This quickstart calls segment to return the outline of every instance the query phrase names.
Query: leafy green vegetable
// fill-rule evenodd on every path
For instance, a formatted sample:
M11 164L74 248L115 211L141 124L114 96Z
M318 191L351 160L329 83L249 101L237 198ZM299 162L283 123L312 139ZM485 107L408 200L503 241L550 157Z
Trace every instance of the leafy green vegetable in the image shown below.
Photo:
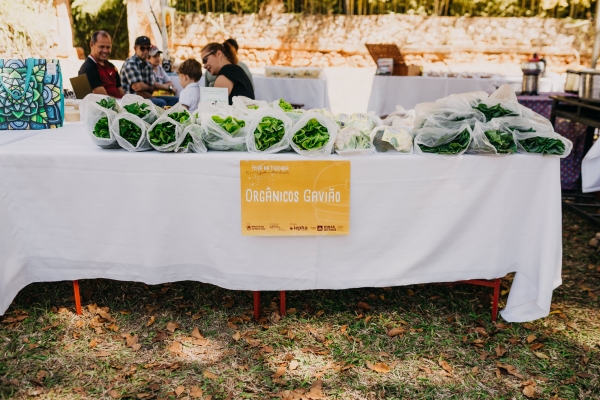
M169 122L163 122L156 125L148 132L148 136L151 143L156 146L162 146L173 143L176 139L175 136L176 126Z
M257 105L249 105L248 104L247 109L250 109L255 110L259 108L259 106Z
M500 103L490 107L483 103L479 103L475 108L484 114L486 118L486 122L492 120L490 119L497 118L507 116L519 116L511 110L508 110L503 108Z
M101 107L115 111L115 112L118 111L117 106L116 100L111 97L107 97L97 102Z
M193 141L192 136L188 133L184 139L180 146L181 148L185 148Z
M292 105L284 100L282 99L279 100L279 105L281 109L285 112L292 111L293 109Z
M283 121L275 118L266 116L267 117L262 118L254 132L255 141L257 150L263 151L279 143L283 138L285 131Z
M184 123L186 121L190 118L190 116L189 112L185 111L181 111L183 112L176 112L168 114L168 117L180 123Z
M528 139L519 140L519 142L527 152L532 153L546 154L555 155L562 155L565 150L565 145L561 140L552 138L536 136L537 137L526 138Z
M457 154L464 150L468 147L470 140L470 135L468 129L465 129L453 139L449 142L436 146L427 146L423 144L418 144L421 149L424 153L447 154ZM438 143L443 142L449 138L453 134L448 134L441 137L438 141Z
M230 116L229 116L224 119L217 115L214 116L212 116L213 121L215 122L225 130L233 136L243 127L245 126L245 120L239 120Z
M103 138L110 138L108 119L107 117L101 117L97 122L94 127L94 128L93 132L96 137Z
M126 140L134 146L138 146L137 145L141 137L142 131L140 127L136 124L124 118L119 120L119 132L121 137Z
M516 144L513 137L511 133L502 132L497 130L491 130L483 132L494 148L496 149L498 153L505 153L503 154L515 153L517 149Z
M148 104L144 103L141 104L137 103L131 103L133 104L126 105L125 104L124 109L128 112L141 118L142 118L149 114L151 110L146 108L148 108Z
M330 136L326 128L322 125L314 117L308 121L306 125L297 132L291 140L303 150L316 150L325 146L329 140Z

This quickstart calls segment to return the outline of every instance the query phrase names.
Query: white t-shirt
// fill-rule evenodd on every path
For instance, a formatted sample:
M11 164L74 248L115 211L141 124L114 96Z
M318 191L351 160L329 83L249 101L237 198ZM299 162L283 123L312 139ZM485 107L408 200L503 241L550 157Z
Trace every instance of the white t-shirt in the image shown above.
M193 111L196 110L200 102L200 90L198 82L194 82L187 85L182 91L179 96L179 102L184 105L187 106L189 111Z

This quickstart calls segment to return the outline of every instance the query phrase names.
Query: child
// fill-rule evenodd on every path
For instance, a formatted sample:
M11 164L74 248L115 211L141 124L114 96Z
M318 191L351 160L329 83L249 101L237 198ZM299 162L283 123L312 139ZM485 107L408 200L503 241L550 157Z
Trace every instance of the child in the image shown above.
M178 70L178 74L181 85L183 89L179 97L179 102L188 110L192 111L196 110L200 102L200 90L198 82L202 76L202 68L200 63L194 59L188 59L181 64Z

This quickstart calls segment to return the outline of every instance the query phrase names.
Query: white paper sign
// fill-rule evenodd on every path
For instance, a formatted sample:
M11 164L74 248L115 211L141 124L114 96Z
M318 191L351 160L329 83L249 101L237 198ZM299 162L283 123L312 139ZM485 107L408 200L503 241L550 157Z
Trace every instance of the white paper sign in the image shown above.
M201 99L201 103L207 103L216 106L221 106L229 104L228 99L228 90L225 88L201 87L200 90Z

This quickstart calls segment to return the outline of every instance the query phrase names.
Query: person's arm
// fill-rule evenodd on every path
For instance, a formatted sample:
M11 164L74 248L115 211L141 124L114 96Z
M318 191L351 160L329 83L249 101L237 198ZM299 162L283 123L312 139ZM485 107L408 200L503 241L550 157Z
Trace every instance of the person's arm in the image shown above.
M234 86L234 83L223 75L219 75L216 79L215 82L214 87L219 88L227 88L228 90L228 95L232 93L231 92Z
M126 76L131 85L131 89L138 95L144 98L151 98L151 87L143 82L143 78L139 69L131 64L125 63L123 67Z
M119 87L118 90L122 98L125 94L124 91L124 89L122 87Z
M100 86L93 89L92 90L93 93L96 94L104 95L108 95L108 94L106 90L103 86Z

